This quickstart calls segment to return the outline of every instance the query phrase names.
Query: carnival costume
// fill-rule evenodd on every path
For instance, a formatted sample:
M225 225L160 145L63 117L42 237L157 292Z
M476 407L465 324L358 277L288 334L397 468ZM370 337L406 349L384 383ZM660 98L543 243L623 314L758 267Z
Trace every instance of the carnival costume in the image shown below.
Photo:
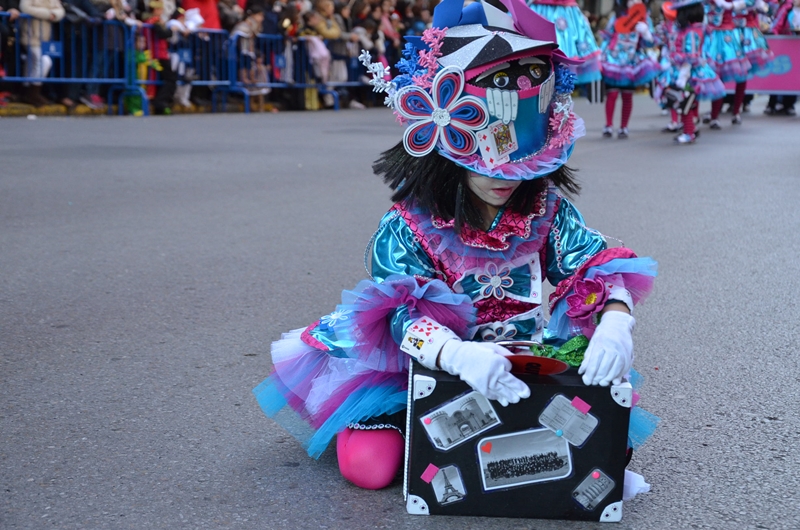
M663 19L655 28L653 32L655 43L659 50L659 62L660 72L654 81L653 92L653 97L663 108L667 108L663 101L663 94L672 81L672 65L669 50L674 48L674 41L677 35L677 29L675 21L676 13L672 6L671 2L664 2L661 6ZM678 121L678 112L673 108L668 108L671 116L671 121L661 132L678 132L682 126Z
M702 22L703 12L701 5L702 0L683 0L671 4L677 10L679 18L684 10L695 8L695 23L684 22L685 27L679 27L675 38L671 43L669 53L672 66L668 75L668 87L661 96L671 107L680 109L683 123L683 134L675 138L678 143L693 143L695 139L695 122L698 112L698 101L713 101L725 96L725 87L715 72L708 64L703 51L705 28Z
M734 12L743 10L746 6L746 0L736 0L732 2L725 0L711 0L706 3L707 21L707 37L704 42L705 54L711 66L716 72L723 83L732 82L736 83L736 93L734 106L738 100L740 107L744 97L744 87L753 67L744 50L742 33L734 20ZM720 98L713 101L710 118L710 128L715 129L721 128L718 118L724 101ZM737 109L734 115L733 123L742 123Z
M618 20L616 15L612 15L605 30L601 34L601 64L603 80L607 86L606 111L606 126L603 132L603 136L612 137L613 116L618 95L622 91L622 116L619 138L628 138L628 124L633 105L633 92L636 87L650 83L661 71L657 62L646 53L646 48L653 45L652 23L648 15L643 16L641 20L629 25L624 23L623 16L627 19L634 15L625 13ZM637 9L647 9L640 1Z
M528 387L509 373L510 364L495 340L535 338L557 349L578 334L592 338L579 371L588 385L618 382L631 366L632 350L614 343L618 336L629 340L634 318L611 310L596 324L599 312L610 299L632 306L650 293L657 263L626 248L608 248L601 234L586 227L578 210L548 182L570 156L576 139L584 134L583 121L573 113L572 96L574 77L566 65L572 62L557 49L555 29L519 0L502 0L510 15L487 4L474 3L462 10L462 0L444 0L435 9L433 27L407 45L398 67L401 74L388 82L385 67L363 52L360 59L372 74L374 90L386 92L386 101L406 128L402 143L396 148L403 158L402 181L395 184L399 194L417 178L432 179L438 175L413 172L429 164L507 181L544 179L529 215L502 208L488 230L456 226L456 218L435 215L413 197L399 202L384 216L368 248L370 278L344 294L336 310L305 328L289 332L272 345L273 374L253 391L263 410L303 441L310 456L318 457L336 434L341 473L357 485L373 489L389 484L396 469L377 460L402 458L392 449L386 458L386 443L396 447L408 396L407 374L411 357L430 369L443 369L460 377L485 396L507 406L529 395ZM629 437L634 449L654 426L653 419L637 407ZM550 299L551 321L544 321L542 283L545 278L558 287ZM382 437L373 444L358 434ZM380 465L382 480L370 479Z
M766 40L759 28L759 13L765 13L769 9L763 0L744 0L744 7L735 11L733 18L734 24L738 32L743 52L750 64L747 79L751 78L759 72L766 69L774 58L774 54L770 51ZM740 112L744 99L746 87L746 81L736 83L733 105L731 109L733 114L733 124L741 124ZM736 7L741 7L738 1Z
M576 84L583 84L601 80L602 76L600 65L600 50L588 20L575 0L532 0L527 3L531 9L555 25L557 41L560 50L570 58L583 62L570 68L576 75Z

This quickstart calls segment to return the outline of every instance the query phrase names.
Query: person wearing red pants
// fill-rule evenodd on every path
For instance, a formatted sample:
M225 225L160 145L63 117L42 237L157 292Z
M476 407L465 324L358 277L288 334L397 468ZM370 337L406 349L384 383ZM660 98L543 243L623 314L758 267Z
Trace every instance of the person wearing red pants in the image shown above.
M674 39L669 40L669 55L671 66L667 76L670 84L669 89L665 91L665 97L672 109L680 109L683 133L675 137L675 141L680 144L691 144L696 140L695 123L698 111L698 100L715 100L725 95L724 86L715 72L708 64L703 52L705 28L703 22L705 11L701 0L679 0L672 3L672 8L676 10L676 24L677 32Z
M309 455L318 458L335 437L339 469L346 480L362 488L379 489L392 483L402 462L410 361L457 376L473 389L504 408L531 396L529 387L511 373L510 352L498 343L508 339L537 341L558 348L579 334L590 338L582 360L572 360L585 385L617 385L631 369L633 360L633 307L651 291L657 264L623 247L608 248L603 235L587 227L571 201L562 194L580 191L566 164L585 127L573 111L574 74L570 70L570 59L557 48L555 26L526 7L524 0L502 0L509 13L483 2L463 6L463 0L444 0L435 7L433 27L404 49L398 75L389 82L385 66L363 51L359 59L372 75L371 85L387 95L386 101L407 128L400 142L380 155L372 169L393 191L394 206L383 217L367 249L369 278L342 294L342 304L308 327L287 333L272 345L273 372L253 391L262 410L302 440ZM550 298L551 318L545 323L543 283L547 279L557 290Z
M733 17L735 11L744 9L746 5L745 0L711 0L706 3L707 11L707 37L704 45L706 56L710 65L723 83L732 82L736 83L737 99L740 107L744 96L745 84L750 74L751 64L746 55L742 45L741 32L736 28ZM723 96L712 101L709 125L711 129L717 130L721 128L719 117L723 104ZM740 123L741 118L735 112L734 123Z
M758 14L768 12L769 8L763 0L745 0L745 6L741 9L734 12L733 21L739 35L742 51L751 65L747 75L748 80L759 72L766 69L775 57L770 50L767 42L759 27L759 21ZM742 104L744 100L746 88L746 81L736 83L733 103L731 110L733 115L732 124L737 125L742 123L741 112Z
M633 92L639 86L645 85L658 76L660 72L660 66L644 50L654 43L649 17L645 4L640 0L617 0L615 7L615 14L611 17L605 30L601 33L603 41L601 45L601 68L604 82L607 87L606 106L606 124L603 130L603 137L613 137L613 118L618 97L621 93L622 105L621 125L617 137L623 139L629 137L628 125L633 106Z

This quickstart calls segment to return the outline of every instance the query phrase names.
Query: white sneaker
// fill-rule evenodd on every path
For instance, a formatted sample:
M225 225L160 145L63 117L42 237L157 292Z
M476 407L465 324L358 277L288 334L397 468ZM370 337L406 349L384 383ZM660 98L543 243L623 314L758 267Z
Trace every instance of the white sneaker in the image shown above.
M351 100L349 104L349 108L352 109L366 109L365 105L356 100Z
M610 138L613 137L613 127L609 126L605 126L607 127L604 127L602 132L602 136L606 138Z
M323 94L322 98L323 102L326 107L333 107L335 101L333 95L329 93L325 93L327 94Z
M691 135L686 133L682 133L674 138L674 141L679 144L690 144L694 143L696 138L693 134Z

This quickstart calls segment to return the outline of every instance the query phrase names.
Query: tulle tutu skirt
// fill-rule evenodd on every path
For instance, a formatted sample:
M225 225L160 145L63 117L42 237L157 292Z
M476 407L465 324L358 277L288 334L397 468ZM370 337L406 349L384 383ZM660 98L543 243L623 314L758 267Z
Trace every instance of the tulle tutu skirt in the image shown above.
M557 41L560 50L564 52L568 57L585 61L580 65L570 66L570 69L577 75L576 84L583 84L601 80L600 51L588 21L579 6L568 6L548 5L532 3L530 7L533 11L555 24Z
M616 60L608 53L604 53L602 58L601 65L603 79L608 86L614 88L633 88L648 84L662 72L660 65L645 53L641 51L636 53L634 59L630 61L621 62Z
M705 65L693 67L690 78L689 83L695 93L697 100L706 101L712 101L724 97L726 93L724 85L712 68L708 64L703 64Z
M774 54L769 48L768 44L763 34L756 28L745 27L740 29L741 35L742 48L745 55L751 65L750 74L753 75L760 71L765 69L774 59Z
M735 29L729 30L716 30L712 29L704 40L704 52L712 69L716 72L720 79L724 83L731 81L739 83L747 80L750 74L751 64L744 52L742 47L740 30Z

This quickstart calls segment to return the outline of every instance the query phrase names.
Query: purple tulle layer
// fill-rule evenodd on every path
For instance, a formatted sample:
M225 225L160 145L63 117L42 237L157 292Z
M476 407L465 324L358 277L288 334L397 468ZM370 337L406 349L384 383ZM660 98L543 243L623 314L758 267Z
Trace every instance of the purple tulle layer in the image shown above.
M746 57L742 57L725 62L719 64L709 59L709 64L716 72L723 83L731 82L732 81L737 83L746 81L750 75L751 63Z
M719 79L718 76L710 79L704 79L694 78L690 80L694 91L698 100L711 101L724 97L726 93L724 85Z
M639 61L635 64L616 64L605 62L602 63L602 74L604 79L607 84L613 87L635 87L647 84L661 73L661 69L658 63L648 57Z
M326 351L311 346L301 339L303 330L296 330L286 334L272 345L273 373L253 391L261 407L268 416L274 417L302 442L312 456L318 457L334 436L350 423L362 421L383 414L390 414L404 409L407 380L408 356L402 352L392 338L389 316L402 305L408 308L411 319L427 315L465 337L475 321L474 308L468 296L452 293L444 282L435 280L422 286L411 276L391 276L383 283L363 280L354 291L343 291L343 302L336 310L350 310L355 314L344 324L335 327L337 342L353 346ZM297 435L289 423L298 416L304 421L306 435ZM287 419L277 418L288 405L297 414Z
M389 318L398 307L405 306L412 320L426 315L464 338L475 319L475 308L467 295L453 293L442 280L434 280L420 286L414 277L395 275L389 277L382 283L366 280L359 283L354 291L343 291L341 309L353 311L354 315L349 321L349 325L336 335L341 338L352 340L354 345L347 355L358 358L360 364L372 370L399 372L407 370L408 356L401 351L393 338Z

